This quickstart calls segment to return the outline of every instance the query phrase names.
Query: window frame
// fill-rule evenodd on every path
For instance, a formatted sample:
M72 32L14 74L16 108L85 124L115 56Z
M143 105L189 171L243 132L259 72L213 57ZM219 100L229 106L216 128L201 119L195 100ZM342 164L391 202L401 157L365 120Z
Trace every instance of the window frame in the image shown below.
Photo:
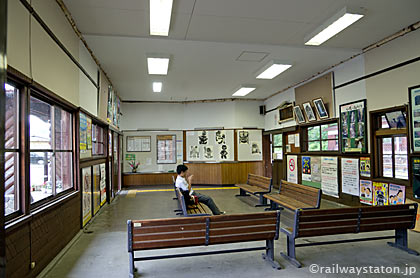
M301 125L301 131L300 133L302 137L302 154L314 154L312 155L321 154L335 154L339 155L340 153L340 135L339 124L338 119L329 119L322 121L318 121L315 123ZM331 124L335 124L337 125L338 137L335 139L322 139L322 126L325 125L329 125ZM308 137L308 129L314 127L319 127L319 140L309 140ZM327 142L330 141L337 141L338 145L338 149L336 150L323 150L322 147L322 142ZM320 146L320 150L312 151L309 150L309 143L312 142L319 142Z

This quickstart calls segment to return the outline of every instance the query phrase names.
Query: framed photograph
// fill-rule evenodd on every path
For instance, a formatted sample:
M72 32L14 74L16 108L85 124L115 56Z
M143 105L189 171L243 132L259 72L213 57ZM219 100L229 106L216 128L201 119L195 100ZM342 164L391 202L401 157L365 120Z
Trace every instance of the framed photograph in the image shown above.
M293 110L293 104L289 104L279 108L279 121L277 122L281 123L286 121L293 120L294 116Z
M391 112L385 113L385 117L387 121L390 128L406 128L406 118L405 113L404 113L401 111L395 111Z
M324 119L329 117L326 108L322 99L323 98L317 98L319 99L315 99L312 101L319 117L320 119Z
M341 139L341 149L343 153L367 153L367 140L366 133L367 135L366 124L366 99L357 101L340 105L340 134L342 134Z
M300 106L298 105L299 106L294 106L294 110L295 118L298 124L305 123L306 121Z
M309 122L314 121L316 121L316 117L310 103L311 102L307 102L302 104L305 112L306 118L307 118Z
M409 94L409 113L410 117L408 120L411 126L411 132L410 136L411 140L411 144L413 152L420 152L420 85L408 88Z

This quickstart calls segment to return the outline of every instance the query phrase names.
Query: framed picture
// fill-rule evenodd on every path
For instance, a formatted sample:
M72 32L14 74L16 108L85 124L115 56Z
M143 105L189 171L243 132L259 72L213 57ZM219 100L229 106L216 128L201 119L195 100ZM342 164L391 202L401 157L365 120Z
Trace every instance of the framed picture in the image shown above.
M341 149L343 153L367 153L366 120L366 99L361 100L340 105L340 133L342 134L341 139Z
M295 118L298 124L305 123L306 121L300 106L298 105L299 106L294 106L294 110Z
M395 111L391 112L385 113L385 117L387 121L390 128L398 129L399 128L406 128L406 118L405 113L404 113L401 111Z
M286 121L293 120L294 116L293 111L293 105L291 104L284 106L280 108L279 109L279 121L277 122L281 123Z
M322 99L323 98L317 98L319 99L315 99L312 101L319 117L320 119L324 119L329 117L326 108Z
M126 152L151 152L151 136L127 136L126 139Z
M314 121L316 121L316 117L310 103L311 102L307 102L302 104L305 112L306 118L307 118L309 122Z
M413 152L420 152L420 85L412 87L411 87L407 90L409 90L409 113L410 115L409 122L411 126L411 132L410 136L412 141L411 144Z

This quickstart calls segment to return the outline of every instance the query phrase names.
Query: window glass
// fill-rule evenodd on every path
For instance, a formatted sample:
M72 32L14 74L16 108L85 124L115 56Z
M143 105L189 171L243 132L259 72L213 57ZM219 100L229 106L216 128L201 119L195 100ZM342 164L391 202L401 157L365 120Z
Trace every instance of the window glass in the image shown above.
M387 121L385 115L382 115L381 118L381 128L387 129L388 128L389 128L388 122Z
M325 151L338 151L338 140L326 140L322 141L322 150Z
M331 139L338 139L338 127L337 123L332 123L334 124L330 124L322 125L321 128L321 138L322 140Z
M274 134L273 137L273 145L276 147L282 146L282 134Z
M18 89L8 84L5 84L6 98L6 113L5 118L6 116L5 137L5 149L17 149L18 147L18 107Z
M318 140L320 139L320 126L317 126L313 127L309 127L308 130L308 139L309 141Z
M395 163L395 178L404 179L408 179L408 166L407 145L407 137L394 137L394 141Z
M320 151L321 147L320 149L320 141L314 141L312 142L308 142L308 151Z
M30 114L29 118L30 122L30 149L52 149L51 132L51 118L52 106L49 104L35 98L31 96L30 101Z
M70 152L57 152L55 156L55 160L56 166L55 170L56 180L56 192L59 193L65 190L69 189L73 187L72 170L72 153Z
M33 203L52 195L52 188L53 184L52 175L52 152L31 152L30 157L30 183L31 199L31 203Z
M5 215L8 215L18 210L19 208L19 186L18 179L19 175L18 170L18 152L5 152L5 170L4 174L5 182Z
M72 118L70 113L62 109L55 107L54 119L55 123L54 129L55 133L55 146L56 150L72 150L72 130L71 126L72 122Z
M382 168L383 176L386 177L393 177L393 171L392 156L392 138L383 138L382 141Z

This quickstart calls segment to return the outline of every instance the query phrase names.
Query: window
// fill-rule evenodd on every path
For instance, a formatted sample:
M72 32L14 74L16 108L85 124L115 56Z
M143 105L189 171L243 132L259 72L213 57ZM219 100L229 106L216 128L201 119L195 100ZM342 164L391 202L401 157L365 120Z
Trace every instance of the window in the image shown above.
M326 124L315 126L309 127L305 130L307 131L306 136L305 145L307 151L338 151L338 123L332 123L330 124Z
M174 135L158 135L157 138L157 163L160 164L172 164L176 163L176 136Z
M272 138L273 138L273 145L272 143L273 149L273 159L277 159L282 160L283 158L283 146L282 142L283 134L274 134Z
M18 117L19 113L18 96L19 92L18 89L11 85L5 83L6 103L6 110L5 139L5 170L4 174L5 182L4 186L5 208L5 215L9 215L19 210L19 143L18 139L19 131L19 122Z
M104 150L105 146L104 139L104 129L101 127L95 124L93 124L92 127L92 155L98 155L96 156L103 155L104 155Z
M72 114L57 106L52 105L37 98L30 96L30 113L29 117L30 133L30 181L31 203L34 203L69 189L73 188L73 169L72 134Z
M402 108L389 109L384 112L372 113L372 116L375 120L374 129L374 135L376 143L375 158L378 165L375 175L378 177L408 180L408 152L407 131L405 122L406 114L406 107L400 107Z

